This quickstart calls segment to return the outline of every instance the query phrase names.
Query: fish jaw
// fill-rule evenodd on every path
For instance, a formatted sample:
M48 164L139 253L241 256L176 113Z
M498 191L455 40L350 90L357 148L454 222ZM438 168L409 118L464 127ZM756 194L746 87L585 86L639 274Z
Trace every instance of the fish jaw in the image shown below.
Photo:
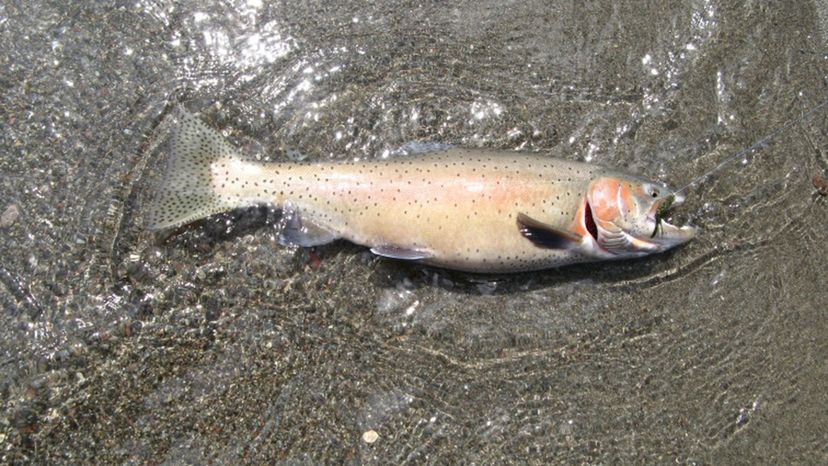
M671 194L670 198L665 199L661 202L656 204L652 213L648 218L654 228L649 242L654 245L656 252L662 252L685 243L694 238L696 233L696 228L689 225L680 226L674 225L659 217L657 213L660 209L665 213L669 210L684 203L685 196L678 194Z
M660 246L662 251L678 246L687 242L694 238L696 234L696 228L688 225L682 226L675 226L663 220L658 228L658 232L655 239Z

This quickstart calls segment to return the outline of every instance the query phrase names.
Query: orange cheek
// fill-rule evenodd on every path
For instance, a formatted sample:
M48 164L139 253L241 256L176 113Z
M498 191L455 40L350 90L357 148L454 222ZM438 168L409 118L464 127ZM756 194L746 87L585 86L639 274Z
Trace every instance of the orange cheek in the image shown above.
M616 218L619 212L618 199L619 188L622 191L622 196L629 194L628 188L624 184L617 180L611 179L601 179L594 183L591 190L590 201L592 212L599 220L610 220Z
M625 210L629 211L632 205L633 193L630 185L626 183L621 183L620 188L617 199L617 206L619 213L623 213Z

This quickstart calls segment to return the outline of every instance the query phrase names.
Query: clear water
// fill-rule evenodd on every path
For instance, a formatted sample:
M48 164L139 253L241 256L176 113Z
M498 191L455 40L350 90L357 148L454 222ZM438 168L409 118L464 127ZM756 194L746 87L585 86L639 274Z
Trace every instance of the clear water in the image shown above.
M678 214L700 227L699 238L674 252L642 260L508 276L475 276L380 260L358 246L339 243L311 252L277 246L274 213L261 209L218 217L168 238L153 237L141 228L141 211L150 175L164 148L155 145L158 123L175 103L199 112L251 156L341 159L380 157L413 142L538 151L603 164L682 185L828 98L828 9L820 2L652 2L627 6L614 2L456 2L449 6L398 2L245 2L8 2L0 7L0 234L0 395L0 450L4 462L232 463L353 461L379 464L443 462L827 462L828 450L825 237L828 201L816 193L810 179L828 170L827 111L784 130L773 142L703 181Z

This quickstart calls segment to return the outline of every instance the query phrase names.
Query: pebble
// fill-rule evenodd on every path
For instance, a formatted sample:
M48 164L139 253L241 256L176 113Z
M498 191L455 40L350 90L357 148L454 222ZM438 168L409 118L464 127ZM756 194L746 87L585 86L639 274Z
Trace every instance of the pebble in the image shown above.
M379 435L376 431L372 430L367 430L369 431L364 432L362 436L362 440L368 444L372 444L377 441Z
M828 182L825 178L820 175L814 175L812 178L813 185L816 189L818 194L824 196L828 195Z
M0 216L0 229L4 229L9 227L13 225L17 220L19 216L20 212L19 207L15 204L11 204L6 208Z

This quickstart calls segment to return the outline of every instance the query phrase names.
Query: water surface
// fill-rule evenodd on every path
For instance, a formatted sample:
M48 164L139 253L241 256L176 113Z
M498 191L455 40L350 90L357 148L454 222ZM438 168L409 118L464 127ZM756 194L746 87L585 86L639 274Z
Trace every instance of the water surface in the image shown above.
M413 2L146 2L9 2L0 8L0 234L0 401L0 444L4 462L231 463L354 461L377 464L467 462L647 462L825 463L828 458L826 279L828 200L816 194L810 179L828 171L828 115L818 112L704 181L691 192L680 214L699 227L698 239L673 252L641 260L504 276L470 275L383 260L341 241L314 252L280 247L276 240L277 214L261 208L220 216L162 239L144 231L140 214L154 168L164 153L160 122L176 104L199 112L250 157L351 160L388 156L412 141L540 152L612 166L677 185L686 183L828 98L828 9L820 2L653 2L629 7L612 1L421 4ZM362 439L369 430L379 435L373 444Z

